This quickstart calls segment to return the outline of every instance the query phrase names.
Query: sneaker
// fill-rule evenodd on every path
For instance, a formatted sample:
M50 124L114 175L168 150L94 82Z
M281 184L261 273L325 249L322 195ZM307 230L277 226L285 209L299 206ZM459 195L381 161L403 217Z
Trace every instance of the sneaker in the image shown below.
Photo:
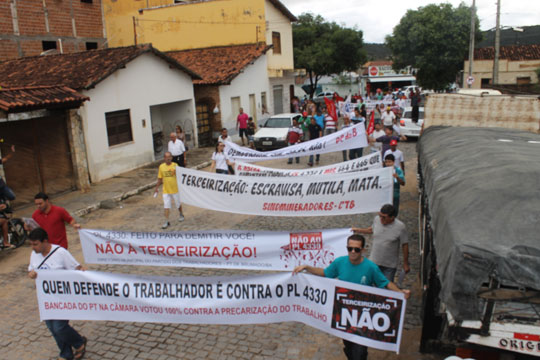
M306 165L310 166L313 166L313 163L309 163Z
M168 221L167 221L162 225L162 229L165 229L170 225Z
M179 218L179 222L183 222L185 219L183 215L180 215Z

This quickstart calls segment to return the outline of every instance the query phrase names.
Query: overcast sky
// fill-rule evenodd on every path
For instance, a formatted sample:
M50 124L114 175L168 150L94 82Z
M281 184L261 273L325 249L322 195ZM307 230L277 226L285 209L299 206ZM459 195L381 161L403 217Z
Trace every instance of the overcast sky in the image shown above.
M391 34L394 28L408 9L413 9L433 3L451 3L455 8L462 2L468 5L472 5L472 0L449 0L443 1L421 0L286 0L280 0L294 15L299 15L305 12L310 12L321 15L326 19L351 27L355 26L363 32L365 42L383 43L386 35ZM540 25L540 0L501 0L501 26L511 26ZM487 30L494 28L496 20L496 0L476 0L477 13L480 20L480 29Z

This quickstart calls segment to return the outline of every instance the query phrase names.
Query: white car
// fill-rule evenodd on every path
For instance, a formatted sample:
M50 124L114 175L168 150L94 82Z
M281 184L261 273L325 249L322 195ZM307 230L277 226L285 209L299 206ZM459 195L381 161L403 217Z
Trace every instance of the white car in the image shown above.
M407 137L419 137L421 129L424 119L424 107L419 107L419 117L416 123L412 121L412 107L408 107L404 109L403 115L400 119L400 131L401 135L405 135Z
M333 100L334 92L326 91L327 92L322 92L313 97L313 101L316 103L324 103L324 99L325 97L331 100L332 98Z
M294 119L299 119L302 115L298 113L284 113L282 114L274 115L267 119L265 123L254 135L254 144L256 149L260 151L265 150L270 150L288 146L287 141L288 130L292 125Z

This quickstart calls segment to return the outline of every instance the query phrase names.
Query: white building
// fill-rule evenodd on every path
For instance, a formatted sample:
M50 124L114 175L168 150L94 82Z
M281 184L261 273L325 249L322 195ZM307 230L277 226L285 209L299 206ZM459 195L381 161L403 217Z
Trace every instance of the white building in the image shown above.
M41 86L45 85L66 86L90 98L79 108L80 126L72 137L82 137L81 146L85 149L74 149L84 154L77 164L73 159L74 166L79 178L85 177L81 164L86 164L86 175L91 182L103 180L152 162L161 155L154 152L153 133L160 131L166 148L167 132L174 131L174 125L182 125L191 139L196 139L196 127L194 93L192 79L199 79L198 75L149 45L142 45L89 51L77 53L24 58L0 63L0 76L3 86ZM73 139L68 139L73 149L74 143Z

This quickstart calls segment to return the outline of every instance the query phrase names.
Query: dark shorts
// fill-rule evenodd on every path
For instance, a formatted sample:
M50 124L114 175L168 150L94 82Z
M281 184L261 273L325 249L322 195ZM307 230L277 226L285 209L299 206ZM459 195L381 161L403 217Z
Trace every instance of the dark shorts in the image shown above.
M247 135L247 131L248 129L246 128L242 129L244 128L240 128L239 131L239 135L242 139L243 136L247 136L245 137L249 136Z
M179 167L185 167L184 160L184 156L183 154L178 156L173 156L173 162L177 163Z
M220 169L216 169L216 173L221 174L228 174L230 173L226 170Z

